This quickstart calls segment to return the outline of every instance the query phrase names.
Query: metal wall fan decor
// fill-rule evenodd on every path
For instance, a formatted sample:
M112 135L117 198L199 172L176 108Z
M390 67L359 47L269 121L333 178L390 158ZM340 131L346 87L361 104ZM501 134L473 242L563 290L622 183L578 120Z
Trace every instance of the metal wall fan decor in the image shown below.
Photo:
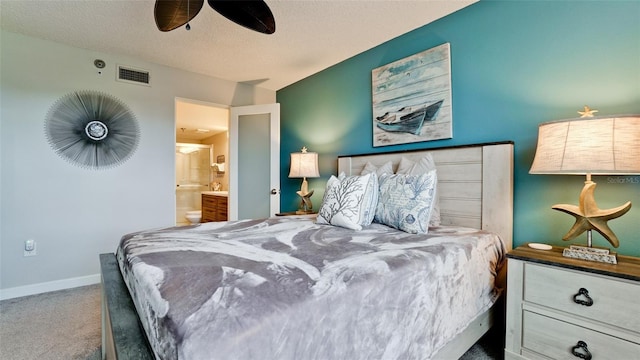
M139 128L136 118L127 106L115 97L100 92L87 90L74 92L66 95L56 101L48 113L45 122L45 131L48 141L56 153L66 160L74 164L85 168L98 169L107 168L116 166L130 158L137 147L139 140Z

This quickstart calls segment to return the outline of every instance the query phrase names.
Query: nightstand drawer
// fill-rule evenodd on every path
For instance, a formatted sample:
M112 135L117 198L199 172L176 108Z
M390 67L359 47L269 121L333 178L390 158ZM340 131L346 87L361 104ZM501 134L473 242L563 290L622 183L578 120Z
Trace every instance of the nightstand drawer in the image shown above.
M523 317L523 325L522 342L523 348L553 359L569 359L574 360L580 358L572 355L572 348L577 346L579 341L584 342L593 359L637 359L640 353L640 345L569 323L524 310ZM584 354L583 350L576 348L577 352ZM529 354L528 358L537 358L533 354Z
M585 272L581 272L526 263L524 269L524 301L541 305L561 311L633 331L640 334L640 321L637 316L630 314L637 314L637 307L640 300L640 285L636 282L599 276ZM573 298L586 304L592 301L590 306L576 303ZM586 293L578 295L583 288Z

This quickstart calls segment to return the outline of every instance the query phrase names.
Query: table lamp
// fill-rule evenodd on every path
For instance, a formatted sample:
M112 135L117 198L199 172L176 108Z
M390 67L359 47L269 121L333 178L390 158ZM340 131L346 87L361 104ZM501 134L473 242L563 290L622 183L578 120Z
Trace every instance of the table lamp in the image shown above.
M314 191L313 190L309 191L308 186L307 177L312 178L319 177L318 162L318 154L314 152L308 152L307 147L302 147L301 152L291 153L290 156L290 169L289 178L304 178L300 190L296 192L301 198L300 208L295 212L298 214L307 214L312 213L312 206L311 197Z
M601 262L616 264L617 260L615 253L610 252L608 248L592 247L592 230L596 230L612 245L617 248L620 244L618 239L606 222L624 215L631 207L631 202L609 209L598 209L594 196L596 183L591 180L591 175L631 175L640 174L640 115L630 115L606 117L592 117L597 110L591 110L586 105L581 118L544 123L540 124L536 152L529 174L559 174L586 175L586 181L579 198L579 205L559 204L552 206L553 209L575 216L575 224L562 239L566 241L570 240L587 231L587 246L572 245L563 250L563 256Z

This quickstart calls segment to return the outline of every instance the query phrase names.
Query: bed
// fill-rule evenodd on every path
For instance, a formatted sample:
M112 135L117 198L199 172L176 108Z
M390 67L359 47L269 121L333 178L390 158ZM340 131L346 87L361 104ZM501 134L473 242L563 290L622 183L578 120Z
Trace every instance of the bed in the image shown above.
M196 226L150 230L124 235L116 254L101 254L103 293L103 358L135 359L371 359L447 359L458 358L492 326L504 278L504 254L511 248L513 143L508 142L415 151L338 157L338 170L348 177L360 174L365 167L382 168L390 162L394 171L405 161L417 163L427 155L432 156L437 168L437 192L439 196L440 224L423 234L412 234L376 222L358 229L321 224L309 217L285 217L202 224Z

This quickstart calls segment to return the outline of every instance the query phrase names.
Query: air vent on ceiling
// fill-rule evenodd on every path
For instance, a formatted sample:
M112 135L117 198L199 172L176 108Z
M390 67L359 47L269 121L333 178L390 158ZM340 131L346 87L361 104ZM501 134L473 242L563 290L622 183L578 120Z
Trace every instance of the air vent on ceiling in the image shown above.
M118 66L117 80L119 81L137 84L143 85L150 86L150 72L145 70L137 69L132 67L119 65Z

